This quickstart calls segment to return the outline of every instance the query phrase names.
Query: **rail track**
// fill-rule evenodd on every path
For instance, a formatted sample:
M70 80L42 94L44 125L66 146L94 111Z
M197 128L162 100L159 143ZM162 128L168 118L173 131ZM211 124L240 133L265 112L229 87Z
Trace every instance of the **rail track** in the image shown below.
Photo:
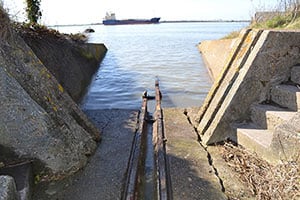
M159 81L155 80L155 98L150 96L145 91L142 97L142 106L139 115L138 126L132 145L131 152L128 164L124 187L123 188L121 199L126 200L144 199L159 200L172 200L172 190L169 166L168 165L168 160L166 152L166 137L164 131L164 124L162 108L161 106L162 96L159 86ZM154 114L152 116L148 111L148 101L154 99L156 102Z

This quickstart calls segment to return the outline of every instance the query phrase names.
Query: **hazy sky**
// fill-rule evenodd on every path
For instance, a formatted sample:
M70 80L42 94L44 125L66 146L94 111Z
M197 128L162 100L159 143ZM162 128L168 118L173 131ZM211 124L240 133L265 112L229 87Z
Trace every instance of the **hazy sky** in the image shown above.
M43 15L42 19L42 23L47 25L62 24L101 23L106 11L115 12L118 19L131 18L142 18L161 17L161 20L209 20L222 19L227 20L250 19L254 12L258 10L263 10L264 8L271 9L275 8L279 0L41 0L41 6ZM4 7L8 8L11 15L22 20L24 15L25 0L2 0L4 3Z

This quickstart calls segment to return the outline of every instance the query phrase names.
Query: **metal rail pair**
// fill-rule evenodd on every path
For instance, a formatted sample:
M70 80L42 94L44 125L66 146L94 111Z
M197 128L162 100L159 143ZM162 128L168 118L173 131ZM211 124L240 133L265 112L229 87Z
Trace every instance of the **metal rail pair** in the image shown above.
M166 139L164 131L163 114L161 105L162 95L159 86L159 81L155 80L155 99L156 103L155 110L153 117L149 114L147 107L147 101L154 98L147 95L145 91L142 98L142 106L139 115L139 125L134 138L133 142L127 170L126 179L123 190L121 199L126 200L144 199L171 200L172 198L172 190L170 174L166 150Z

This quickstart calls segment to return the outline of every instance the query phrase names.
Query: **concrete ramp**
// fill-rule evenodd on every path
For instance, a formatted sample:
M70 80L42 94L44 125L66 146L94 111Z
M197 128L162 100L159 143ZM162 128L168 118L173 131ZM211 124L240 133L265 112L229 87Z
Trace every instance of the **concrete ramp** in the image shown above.
M212 87L202 107L199 112L196 120L198 124L197 129L204 143L208 145L230 139L237 142L237 127L241 124L251 122L251 105L257 103L270 102L271 90L282 83L287 82L290 78L291 70L293 66L300 62L300 32L290 31L256 30L247 29L242 31L231 52L222 72Z

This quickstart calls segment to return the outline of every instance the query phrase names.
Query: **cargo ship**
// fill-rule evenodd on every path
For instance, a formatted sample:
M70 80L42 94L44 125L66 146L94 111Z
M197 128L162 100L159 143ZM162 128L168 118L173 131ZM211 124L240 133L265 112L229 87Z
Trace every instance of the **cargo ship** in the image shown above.
M154 17L156 18L146 19L131 19L117 20L116 17L115 13L106 13L106 15L103 21L101 22L105 25L122 25L139 24L155 24L159 23L160 18Z

